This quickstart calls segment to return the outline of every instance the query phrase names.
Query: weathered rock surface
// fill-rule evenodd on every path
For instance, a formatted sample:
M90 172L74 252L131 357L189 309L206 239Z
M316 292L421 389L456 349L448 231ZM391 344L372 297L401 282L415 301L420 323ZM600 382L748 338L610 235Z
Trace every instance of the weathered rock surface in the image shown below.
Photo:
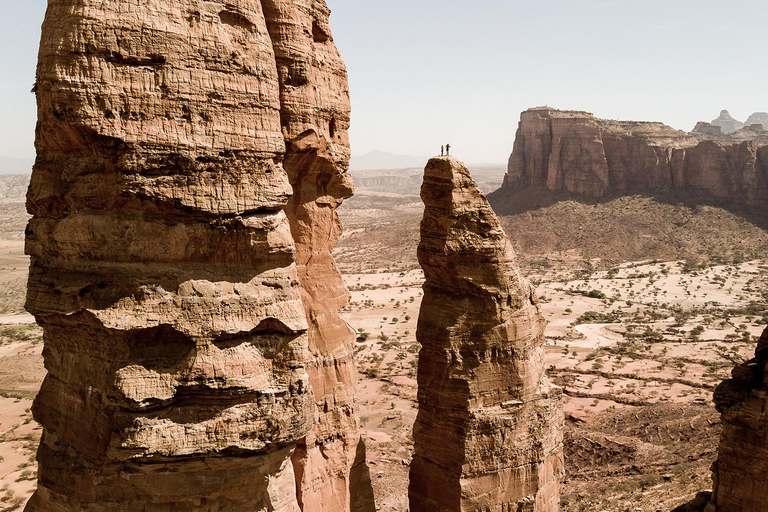
M722 431L717 460L713 466L714 491L712 500L718 512L760 512L766 510L766 492L768 488L768 407L768 329L766 329L758 343L755 358L735 368L732 373L732 379L725 381L716 389L714 398L717 409L722 415Z
M732 133L743 128L745 124L733 118L727 110L722 110L718 118L714 119L711 123L712 125L720 127L725 134Z
M416 339L423 345L419 355L418 382L419 411L414 430L415 453L411 468L409 494L411 511L553 511L559 508L559 480L563 473L561 389L550 385L544 373L543 332L544 324L532 286L520 276L513 249L484 196L478 190L467 169L452 157L431 158L425 169L422 196L425 206L418 257L426 278Z
M530 187L542 187L554 191L564 191L597 199L642 193L675 193L703 195L724 201L734 201L740 204L763 204L768 190L768 148L748 140L737 144L724 145L711 141L700 142L689 134L675 130L660 123L611 121L599 119L588 113L563 111L540 107L523 112L503 186L516 191Z
M349 108L346 71L330 36L327 8L323 0L215 2L192 0L135 2L127 0L111 2L50 0L43 28L36 85L38 102L37 157L28 196L27 253L32 257L26 307L44 328L47 376L34 406L35 418L45 427L39 451L39 485L27 511L226 510L324 511L374 510L355 411L355 374L351 358L352 334L338 312L348 298L330 253L341 229L334 209L353 192L347 169Z

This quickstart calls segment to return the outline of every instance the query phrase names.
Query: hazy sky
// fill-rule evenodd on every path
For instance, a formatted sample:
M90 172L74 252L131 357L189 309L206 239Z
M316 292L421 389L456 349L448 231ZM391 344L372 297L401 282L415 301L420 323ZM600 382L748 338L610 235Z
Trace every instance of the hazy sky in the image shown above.
M326 0L333 12L331 22L335 39L348 66L353 107L352 150L358 156L374 149L421 156L435 153L443 142L451 142L456 155L470 162L503 162L509 156L520 111L538 105L591 111L604 118L663 121L679 129L691 130L698 120L712 120L723 107L742 122L753 111L768 111L768 67L764 63L768 49L768 2L762 0L506 0ZM31 90L40 27L46 2L42 0L0 0L0 143L0 156L33 157L35 106Z

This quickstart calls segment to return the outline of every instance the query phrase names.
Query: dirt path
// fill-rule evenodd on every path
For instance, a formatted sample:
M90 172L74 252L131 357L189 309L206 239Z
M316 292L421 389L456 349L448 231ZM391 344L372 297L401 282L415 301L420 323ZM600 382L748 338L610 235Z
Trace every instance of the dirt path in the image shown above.
M603 347L615 346L618 342L623 340L623 336L610 328L613 327L620 327L622 324L614 323L608 324L580 324L575 326L575 330L584 336L584 338L573 340L569 342L572 347L596 349Z
M29 324L36 323L34 318L31 314L25 313L20 314L8 314L0 315L0 324L9 325L18 325Z

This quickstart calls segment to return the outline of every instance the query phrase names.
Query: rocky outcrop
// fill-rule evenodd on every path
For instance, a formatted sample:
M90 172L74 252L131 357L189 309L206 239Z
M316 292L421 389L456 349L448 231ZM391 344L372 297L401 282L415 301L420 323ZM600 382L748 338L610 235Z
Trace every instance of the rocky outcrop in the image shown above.
M544 373L543 331L544 323L533 288L520 275L512 247L484 196L479 192L468 171L459 161L449 157L432 158L426 166L421 193L425 206L418 257L425 274L424 293L416 336L422 346L419 356L418 379L419 410L414 430L415 452L411 468L409 494L411 511L556 511L559 506L559 480L563 472L561 390L548 382Z
M717 409L722 415L722 431L717 460L713 466L714 491L712 499L717 511L726 512L759 512L765 510L768 485L768 416L765 411L768 407L768 328L758 342L755 358L733 370L731 379L724 382L716 389L714 398Z
M720 127L725 134L732 133L739 130L745 126L745 124L733 118L727 110L722 110L718 118L714 119L711 123L712 125Z
M351 357L353 334L338 313L348 297L329 252L342 230L334 209L353 192L347 169L349 108L345 69L330 36L327 8L323 0L219 2L185 0L142 3L50 0L43 28L36 87L38 101L37 156L26 204L30 214L26 249L31 258L27 305L45 331L46 378L32 411L44 430L39 452L39 485L26 510L35 511L227 510L322 511L374 510L355 410L355 373Z
M703 195L720 201L751 205L763 204L768 190L768 148L751 141L725 145L710 141L700 142L688 133L678 131L659 123L610 121L599 119L588 113L563 111L540 107L523 112L503 187L511 191L534 187L542 187L552 191L563 191L596 199L632 194L672 194Z

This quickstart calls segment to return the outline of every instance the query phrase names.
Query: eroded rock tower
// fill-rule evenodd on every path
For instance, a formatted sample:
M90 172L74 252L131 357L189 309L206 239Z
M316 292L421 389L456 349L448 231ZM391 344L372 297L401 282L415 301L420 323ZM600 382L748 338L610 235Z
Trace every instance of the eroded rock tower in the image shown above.
M345 68L331 37L324 0L152 1L50 0L42 32L36 88L38 101L37 156L28 196L27 252L31 257L27 307L44 329L46 378L34 406L34 416L45 427L39 451L39 487L26 508L31 511L229 510L326 511L374 510L356 414L353 334L338 313L348 296L330 253L342 229L335 210L354 190L347 174L349 101Z
M559 509L559 482L563 472L562 432L563 420L561 390L548 382L544 373L543 330L545 322L540 313L534 291L519 272L514 251L485 197L479 191L466 168L453 157L432 158L426 166L421 194L425 207L418 257L425 274L424 294L416 336L422 347L419 357L418 378L419 411L414 429L415 453L411 469L409 495L411 511L551 512Z

